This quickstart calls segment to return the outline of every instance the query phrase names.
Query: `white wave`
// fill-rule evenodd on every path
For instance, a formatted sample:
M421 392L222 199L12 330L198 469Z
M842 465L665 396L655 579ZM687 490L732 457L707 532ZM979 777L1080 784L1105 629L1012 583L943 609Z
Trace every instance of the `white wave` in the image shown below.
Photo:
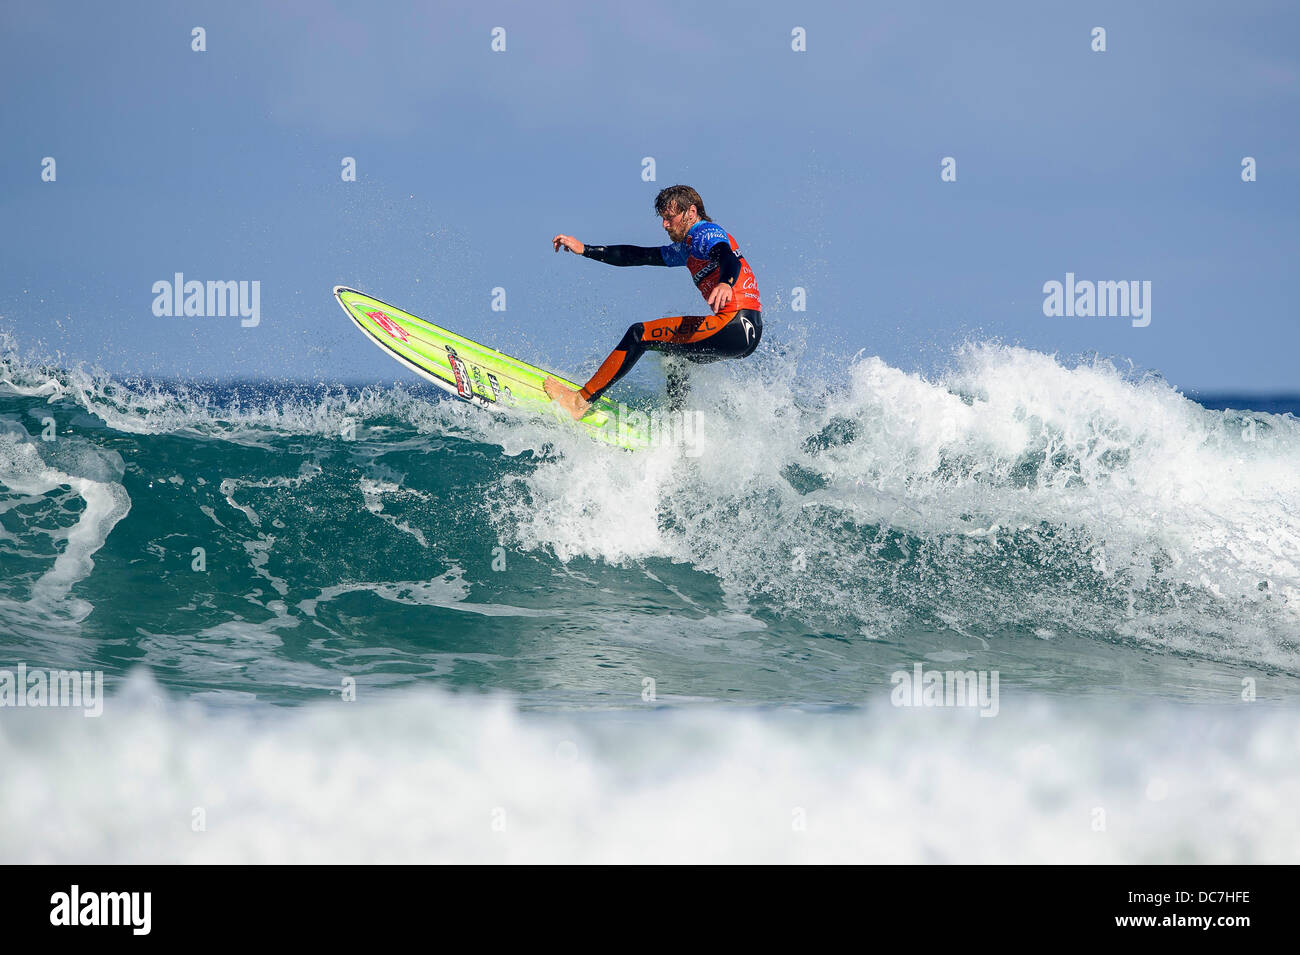
M6 777L0 804L0 857L19 863L709 862L1058 863L1294 863L1300 860L1300 761L1296 711L1243 703L1232 706L1061 704L1004 696L999 717L983 720L974 711L897 709L884 705L839 712L696 707L554 713L519 710L509 698L452 695L434 690L327 701L290 710L171 703L144 672L105 702L103 719L86 719L76 710L7 710L0 745ZM212 702L239 703L233 693Z
M559 611L533 609L500 604L481 603L468 600L471 585L464 580L464 569L453 564L442 576L429 580L370 582L355 582L330 586L321 590L317 596L299 602L298 609L308 616L315 617L319 606L346 594L364 592L394 603L415 606L429 606L492 617L545 617L560 616Z
M368 386L355 393L341 387L327 389L322 393L298 393L290 386L281 397L252 389L244 396L236 390L218 400L209 388L142 378L116 378L100 368L63 368L50 363L20 358L13 337L0 332L0 393L72 401L102 420L109 428L129 435L184 434L253 447L272 448L271 439L286 435L310 435L347 440L382 436L386 428L365 429L364 422L383 416L396 416L424 432L460 434L466 421L479 413L456 407L456 402L423 399L402 386Z
M390 514L384 513L385 497L401 499L408 496L425 503L429 503L429 496L400 484L405 475L388 474L385 472L383 477L364 477L360 479L359 488L363 497L365 509L397 530L413 537L423 549L429 546L423 531Z
M76 436L57 435L52 442L34 440L20 425L0 431L0 513L13 510L15 529L7 533L21 549L43 537L54 552L45 569L30 584L25 595L12 590L0 600L6 625L14 629L81 621L94 609L88 601L70 596L73 587L88 576L94 568L93 555L102 547L111 531L130 511L131 501L120 481L125 467L117 452L105 451ZM65 487L85 505L70 526L64 516L67 502L46 496ZM36 551L25 549L36 565L45 562ZM13 504L20 503L36 510L20 514Z
M760 374L697 373L692 401L706 412L699 457L687 458L671 447L625 456L564 444L529 474L508 478L489 498L499 531L523 547L617 563L663 556L715 574L734 592L768 596L789 610L849 613L877 634L898 624L903 606L951 621L983 614L1010 624L1065 617L1087 629L1189 651L1296 667L1300 659L1285 637L1300 621L1300 423L1290 416L1208 411L1156 378L1132 379L1105 361L1072 366L1028 349L983 345L964 348L951 371L933 381L869 358L851 366L847 388L824 388L802 377L789 361L767 363Z

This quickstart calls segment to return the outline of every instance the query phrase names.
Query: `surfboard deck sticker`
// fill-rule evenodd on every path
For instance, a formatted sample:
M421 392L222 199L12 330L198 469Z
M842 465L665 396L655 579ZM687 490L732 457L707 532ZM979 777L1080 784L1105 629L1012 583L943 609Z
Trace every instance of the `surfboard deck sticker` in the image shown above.
M635 421L620 420L618 404L603 396L594 403L584 417L576 422L544 393L543 382L551 373L459 335L355 289L337 285L334 289L335 298L357 327L380 348L421 377L458 398L486 408L551 416L579 427L598 440L630 450L649 446L649 438ZM558 375L553 375L571 389L580 387Z

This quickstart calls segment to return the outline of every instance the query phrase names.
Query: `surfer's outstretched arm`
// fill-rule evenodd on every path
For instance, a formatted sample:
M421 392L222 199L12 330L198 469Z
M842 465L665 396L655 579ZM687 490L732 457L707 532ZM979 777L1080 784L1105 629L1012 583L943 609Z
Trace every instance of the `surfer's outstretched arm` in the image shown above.
M560 234L553 237L553 244L556 252L562 247L575 254L608 264L619 266L667 266L671 263L667 261L662 247L644 247L629 245L619 245L601 246L585 244L571 236Z
M582 256L616 266L666 266L660 247L642 247L630 245L616 245L606 246L586 245Z

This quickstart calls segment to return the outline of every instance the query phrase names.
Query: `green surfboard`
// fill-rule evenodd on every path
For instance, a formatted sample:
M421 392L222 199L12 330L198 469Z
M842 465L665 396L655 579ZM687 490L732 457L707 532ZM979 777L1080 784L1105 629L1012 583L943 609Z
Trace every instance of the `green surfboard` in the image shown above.
M546 395L542 383L552 373L482 345L354 289L340 286L334 288L335 298L357 327L376 345L417 374L452 395L485 408L549 416L584 430L596 439L628 450L646 447L650 441L638 423L620 415L620 406L606 397L599 398L580 421L575 421ZM558 375L553 375L571 389L580 387Z

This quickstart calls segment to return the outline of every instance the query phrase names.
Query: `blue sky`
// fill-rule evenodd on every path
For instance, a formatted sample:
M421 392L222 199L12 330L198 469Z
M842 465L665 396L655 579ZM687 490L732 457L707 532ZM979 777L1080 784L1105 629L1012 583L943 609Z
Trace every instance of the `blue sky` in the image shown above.
M647 5L499 3L7 3L0 12L3 121L0 323L24 351L146 376L290 376L317 381L394 380L407 374L361 340L329 293L347 283L470 336L567 373L587 375L633 320L704 310L684 270L613 268L550 251L556 231L597 243L662 244L651 200L663 185L691 183L747 254L764 296L766 336L850 356L862 349L910 371L941 369L961 342L993 339L1069 356L1101 352L1156 370L1187 391L1297 391L1298 299L1291 286L1300 258L1300 13L1283 3L682 3ZM1082 279L1151 281L1151 325L1136 329L1127 318L1044 317L1042 285L1070 272ZM189 279L261 282L261 323L249 329L232 317L155 317L152 286L179 271ZM357 158L358 182L340 180L342 157ZM955 157L957 182L940 181L940 160ZM1258 181L1241 181L1242 157L1257 159ZM807 289L807 311L790 311L792 288ZM207 52L191 51L192 27L206 29ZM41 182L41 160L54 156L58 180ZM1090 49L1095 26L1106 28L1107 52ZM493 287L506 288L506 312L491 310ZM644 156L655 157L656 182L641 180ZM791 50L793 28L806 29L807 51ZM505 28L506 51L491 50L493 27Z

